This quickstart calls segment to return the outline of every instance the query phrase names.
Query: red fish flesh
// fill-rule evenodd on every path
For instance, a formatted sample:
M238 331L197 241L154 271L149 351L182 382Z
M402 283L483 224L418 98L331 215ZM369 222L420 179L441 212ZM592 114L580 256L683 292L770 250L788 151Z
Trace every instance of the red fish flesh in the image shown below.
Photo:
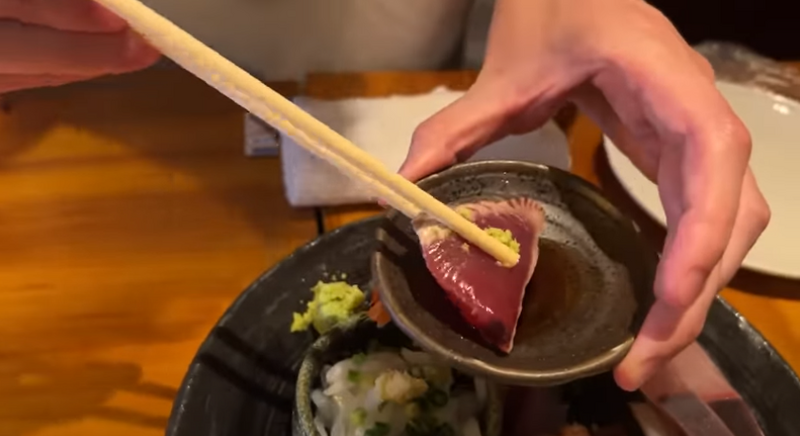
M508 230L519 245L519 263L510 269L501 265L492 257L477 247L472 246L459 236L431 219L423 218L415 220L415 229L419 237L426 266L468 323L475 327L484 339L505 353L511 352L526 287L532 276L538 259L538 239L545 225L545 215L541 205L529 198L516 198L508 200L487 200L458 205L455 209L482 229Z

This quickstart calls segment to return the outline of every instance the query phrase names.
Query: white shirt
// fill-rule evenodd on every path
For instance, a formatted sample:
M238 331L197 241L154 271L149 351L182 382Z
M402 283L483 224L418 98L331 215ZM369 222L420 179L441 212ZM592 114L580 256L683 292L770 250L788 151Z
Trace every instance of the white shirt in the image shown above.
M425 70L438 69L458 54L472 0L144 0L147 4L243 68L263 80L301 80L308 72L330 72L384 70Z

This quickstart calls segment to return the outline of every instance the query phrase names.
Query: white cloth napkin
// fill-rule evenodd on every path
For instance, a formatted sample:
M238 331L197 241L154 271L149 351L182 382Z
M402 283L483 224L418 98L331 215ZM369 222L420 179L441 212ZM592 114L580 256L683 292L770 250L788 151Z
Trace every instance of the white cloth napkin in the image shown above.
M330 101L299 97L294 100L296 104L369 153L386 165L391 171L397 171L405 159L414 130L423 121L459 97L464 93L439 88L428 94L382 98L358 98ZM369 188L339 172L336 168L308 152L288 137L281 136L281 156L285 189L288 202L294 206L322 206L352 204L370 202L373 197ZM481 150L469 160L517 160L535 162L569 170L570 161L568 145L565 135L554 123L550 122L538 130L525 135L508 137Z

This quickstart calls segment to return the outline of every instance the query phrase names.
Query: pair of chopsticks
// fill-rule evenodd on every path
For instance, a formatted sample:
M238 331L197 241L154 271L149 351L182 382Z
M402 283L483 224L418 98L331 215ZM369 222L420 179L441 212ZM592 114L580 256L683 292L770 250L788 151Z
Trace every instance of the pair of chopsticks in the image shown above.
M159 14L137 0L94 0L129 22L131 27L145 37L155 48L259 118L291 137L306 149L337 167L345 174L364 183L391 206L410 218L414 218L423 212L432 217L493 257L506 266L515 266L519 259L519 255L447 206L401 176L390 171L380 162L264 84Z

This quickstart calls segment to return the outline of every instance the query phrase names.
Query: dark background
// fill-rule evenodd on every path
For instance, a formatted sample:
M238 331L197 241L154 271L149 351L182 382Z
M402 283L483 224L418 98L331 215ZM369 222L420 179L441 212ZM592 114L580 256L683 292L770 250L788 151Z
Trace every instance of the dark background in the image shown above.
M684 38L692 45L709 40L716 40L734 42L744 45L766 56L781 60L800 60L800 0L647 0L650 4L662 11L675 25Z

